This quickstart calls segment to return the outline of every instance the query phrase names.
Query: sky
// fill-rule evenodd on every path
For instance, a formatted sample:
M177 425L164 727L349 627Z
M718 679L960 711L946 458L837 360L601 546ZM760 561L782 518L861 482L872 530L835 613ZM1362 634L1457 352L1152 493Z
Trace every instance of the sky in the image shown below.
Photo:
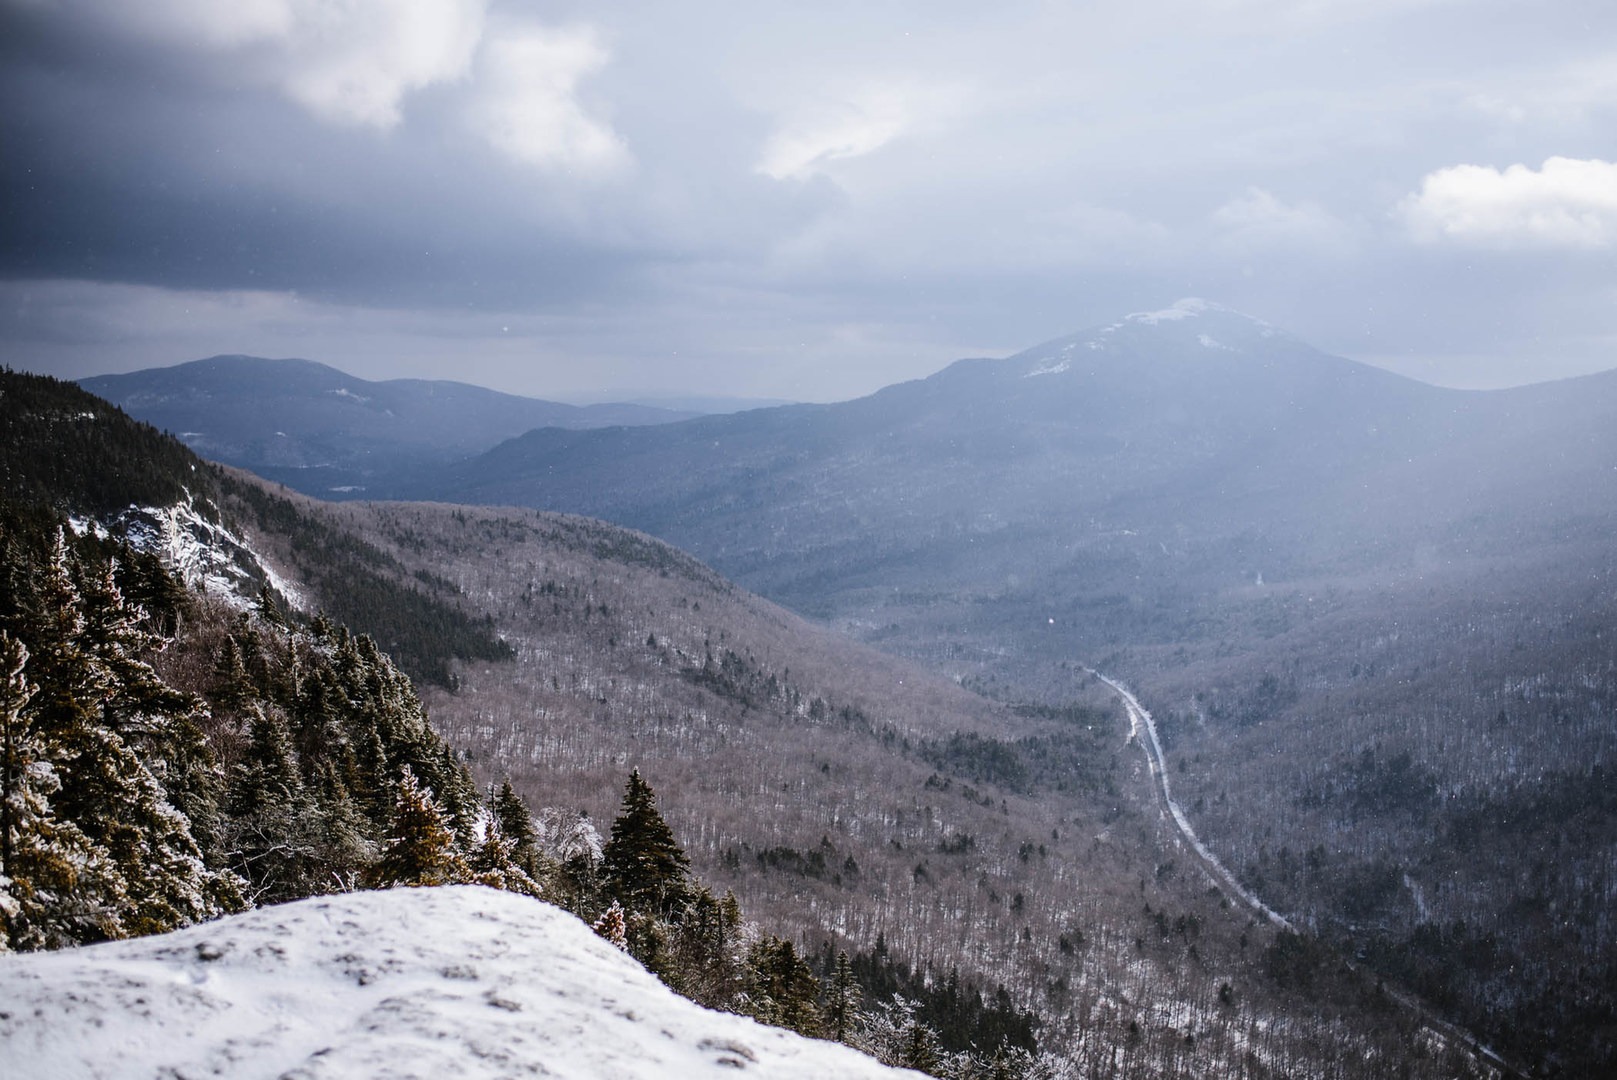
M560 401L695 394L835 401L930 373L963 356L1000 356L1187 296L1203 296L1279 325L1317 347L1450 386L1505 386L1617 367L1617 7L1608 0L1136 0L1103 3L929 0L554 3L496 0L0 0L0 364L67 377L160 366L222 353L308 357L365 377L445 377Z

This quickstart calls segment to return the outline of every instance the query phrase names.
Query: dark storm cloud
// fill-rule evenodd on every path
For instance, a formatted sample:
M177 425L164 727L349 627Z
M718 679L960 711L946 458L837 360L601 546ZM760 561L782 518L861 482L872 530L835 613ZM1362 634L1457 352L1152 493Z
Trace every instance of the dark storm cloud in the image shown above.
M1324 347L1460 382L1523 381L1614 362L1617 212L1607 197L1617 86L1610 6L1569 0L1540 5L1432 0L1155 0L1097 11L1042 5L909 4L600 6L447 0L244 0L224 6L196 0L0 0L0 327L13 363L75 373L182 360L205 351L299 352L368 373L450 374L540 393L691 387L786 396L833 397L931 371L957 355L1003 352L1186 294L1208 295L1281 324Z

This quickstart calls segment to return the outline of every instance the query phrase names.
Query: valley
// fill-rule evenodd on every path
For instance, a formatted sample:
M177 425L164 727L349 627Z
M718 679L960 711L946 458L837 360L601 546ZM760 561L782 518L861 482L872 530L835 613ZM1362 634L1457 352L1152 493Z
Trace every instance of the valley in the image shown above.
M1617 819L1599 793L1617 750L1609 622L1617 603L1608 544L1617 448L1610 378L1484 394L1441 391L1318 353L1273 327L1203 302L1183 302L998 361L964 361L930 378L837 406L790 406L634 428L538 429L462 462L389 472L391 502L322 502L220 471L219 506L305 609L331 612L410 664L432 723L486 787L508 780L545 822L608 821L629 768L651 777L699 875L827 965L837 950L883 957L924 988L956 984L1033 1020L1040 1049L1078 1076L1382 1075L1393 1061L1410 1075L1583 1074L1610 1056L1612 838Z

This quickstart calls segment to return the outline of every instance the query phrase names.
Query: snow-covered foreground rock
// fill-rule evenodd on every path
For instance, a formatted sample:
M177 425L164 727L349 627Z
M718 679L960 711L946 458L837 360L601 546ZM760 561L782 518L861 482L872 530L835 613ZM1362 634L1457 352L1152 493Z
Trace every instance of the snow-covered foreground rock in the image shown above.
M0 1072L20 1078L270 1077L329 1078L414 1077L455 1080L520 1077L679 1078L746 1075L788 1078L915 1077L848 1049L696 1006L680 998L572 916L554 907L509 893L470 886L345 894L266 908L171 934L52 953L0 957Z

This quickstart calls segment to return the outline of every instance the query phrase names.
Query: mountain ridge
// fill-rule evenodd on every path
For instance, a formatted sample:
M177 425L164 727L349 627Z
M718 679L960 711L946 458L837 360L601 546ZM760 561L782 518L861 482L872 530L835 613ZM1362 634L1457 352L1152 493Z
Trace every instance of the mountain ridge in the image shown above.
M519 433L543 426L584 427L666 423L696 414L625 404L576 406L507 394L456 381L415 379L365 380L318 361L222 355L163 368L85 378L79 384L146 422L175 433L190 448L207 457L251 470L305 492L333 497L359 491L374 477L400 467L419 468L473 454Z

